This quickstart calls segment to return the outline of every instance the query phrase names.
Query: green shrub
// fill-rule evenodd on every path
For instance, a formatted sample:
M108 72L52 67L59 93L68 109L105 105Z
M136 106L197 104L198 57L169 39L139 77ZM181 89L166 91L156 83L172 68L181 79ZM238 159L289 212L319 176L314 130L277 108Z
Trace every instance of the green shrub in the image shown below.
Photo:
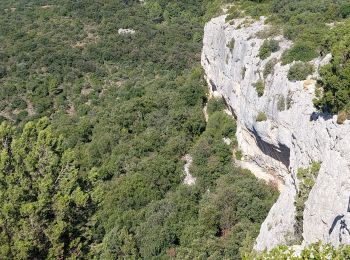
M22 99L20 98L16 98L13 100L12 101L10 105L11 109L25 109L27 106L26 102Z
M0 123L4 122L5 120L5 122L9 120L5 117L1 116L0 117Z
M264 92L265 86L264 82L261 80L258 81L252 85L255 87L255 88L259 97L263 96Z
M315 103L316 107L325 112L337 113L342 110L347 109L350 105L350 91L349 87L350 83L349 73L350 59L350 36L350 19L348 22L330 31L327 41L332 43L332 57L331 62L320 69L320 73L321 79L319 83L323 90L319 99Z
M229 48L231 52L233 52L235 45L235 40L233 37L226 46Z
M226 22L242 17L242 12L234 6L233 6L228 10L228 14L225 19Z
M5 77L7 75L7 71L5 67L1 66L0 67L0 79Z
M297 239L297 243L302 241L303 225L303 215L306 201L312 188L314 185L319 172L321 164L318 162L313 162L310 167L305 169L300 167L298 170L297 175L299 182L299 187L295 199L296 214L295 233Z
M241 160L243 155L241 150L237 150L235 153L235 156L237 160Z
M28 112L25 110L24 110L20 112L15 116L15 121L18 122L24 121L28 116Z
M259 53L259 57L264 60L264 59L268 58L271 54L272 53L277 51L280 49L278 41L271 39L273 40L265 40L260 48Z
M314 72L314 68L312 64L300 62L296 62L290 67L287 78L291 81L299 81L304 80L306 79L308 75L312 74Z
M221 111L223 111L225 109L225 105L223 99L221 98L216 98L214 97L210 99L207 104L207 111L209 115L209 116L216 112Z
M350 120L350 111L345 109L343 110L342 110L338 112L337 121L338 124L342 124L346 121L344 120Z
M301 61L306 62L311 60L319 56L314 45L312 43L308 42L297 42L288 50L283 53L282 58L282 64L288 64L294 61Z
M264 78L267 78L268 75L273 74L274 70L274 68L277 63L278 62L276 58L274 58L270 60L265 64L263 72Z
M345 4L341 5L339 9L338 16L341 18L345 18L349 17L350 13L350 4L346 3L348 4Z
M285 103L285 99L283 95L279 95L278 97L277 106L278 111L284 111L286 107Z
M258 19L262 16L268 16L270 12L270 5L268 2L270 1L260 0L255 0L253 1L239 1L242 3L242 7L245 9L245 13L244 14L248 15L256 19Z
M267 119L267 117L265 113L263 112L259 112L256 118L256 121L259 122L266 121Z
M276 36L281 32L279 28L276 26L271 26L267 28L256 33L255 35L257 38L264 39L270 38Z

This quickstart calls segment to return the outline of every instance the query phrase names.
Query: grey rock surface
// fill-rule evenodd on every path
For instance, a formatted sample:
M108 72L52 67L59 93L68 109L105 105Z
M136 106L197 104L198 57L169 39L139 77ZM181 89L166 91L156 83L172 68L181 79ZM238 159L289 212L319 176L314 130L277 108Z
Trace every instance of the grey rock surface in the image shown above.
M244 156L281 180L283 186L279 199L271 209L268 216L262 225L255 247L258 250L270 249L281 244L293 244L294 236L295 212L294 202L298 184L296 174L298 169L302 167L306 168L314 161L321 161L321 168L315 184L305 205L303 229L304 245L320 240L337 245L341 243L350 243L350 210L349 206L350 190L350 126L348 120L342 125L336 124L336 116L319 115L312 104L314 96L318 68L330 60L330 54L322 59L316 59L312 61L316 69L315 74L309 76L308 80L292 82L288 80L287 76L290 65L282 65L279 61L275 66L272 74L264 77L263 72L266 63L273 58L279 60L284 50L289 49L292 43L279 36L274 38L280 42L280 50L264 61L258 57L259 49L264 40L257 37L256 33L267 28L262 17L258 22L248 18L234 20L233 24L226 23L224 15L211 20L206 24L203 43L202 62L210 90L214 96L222 96L237 120L237 139ZM265 93L259 98L254 85L259 80L265 80ZM267 121L257 122L256 118L259 113L265 113Z

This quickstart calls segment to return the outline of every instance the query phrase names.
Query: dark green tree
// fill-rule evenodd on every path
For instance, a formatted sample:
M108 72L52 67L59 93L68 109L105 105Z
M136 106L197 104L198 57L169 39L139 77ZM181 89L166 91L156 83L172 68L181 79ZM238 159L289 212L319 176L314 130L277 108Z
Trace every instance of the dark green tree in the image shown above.
M74 153L71 149L64 150L62 144L62 138L54 135L47 119L43 118L36 123L27 123L21 133L17 135L12 127L4 122L0 126L0 206L0 255L5 258L14 259L53 259L76 258L87 252L91 234L87 224L93 208L93 202L86 189L88 185L88 179L82 177L79 173L79 167L76 162Z

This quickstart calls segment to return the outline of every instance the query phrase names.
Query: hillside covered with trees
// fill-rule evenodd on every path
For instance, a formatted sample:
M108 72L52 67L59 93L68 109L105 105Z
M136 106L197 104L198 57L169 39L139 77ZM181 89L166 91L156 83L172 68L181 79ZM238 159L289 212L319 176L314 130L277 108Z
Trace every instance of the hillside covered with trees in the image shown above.
M211 100L209 106L210 121L205 121L202 109L207 100L207 87L199 64L204 22L218 12L221 3L206 0L184 1L127 1L117 0L95 1L4 0L0 2L0 105L1 124L0 129L0 175L0 254L2 259L150 259L176 258L180 259L237 258L250 251L261 224L278 195L276 189L255 179L251 173L235 167L232 156L236 129L235 122L222 111L224 107L220 100ZM183 156L190 152L194 159L190 171L197 179L196 186L183 185ZM135 34L122 34L119 29L133 29ZM223 142L223 137L233 139L232 145Z
M219 13L221 5L234 2L236 7L230 9L229 19L249 14L255 18L265 14L275 30L296 43L283 56L283 64L298 61L304 63L330 52L334 55L330 64L321 69L322 78L319 82L319 95L314 104L321 112L346 113L350 110L349 74L349 24L350 6L347 0L273 0L237 1L183 0L179 1L149 0L144 1L134 0L1 0L0 5L0 167L0 259L237 259L249 255L261 224L278 196L275 186L258 181L250 172L234 166L234 158L236 123L223 110L225 106L221 100L208 99L207 88L200 62L203 28L206 21ZM194 159L190 171L197 180L194 186L183 185L183 157L190 153ZM206 123L202 108L208 102L209 119ZM269 54L269 45L277 49L274 44L267 44L263 57ZM119 29L131 29L135 33L122 33ZM226 144L222 138L231 138L231 144Z

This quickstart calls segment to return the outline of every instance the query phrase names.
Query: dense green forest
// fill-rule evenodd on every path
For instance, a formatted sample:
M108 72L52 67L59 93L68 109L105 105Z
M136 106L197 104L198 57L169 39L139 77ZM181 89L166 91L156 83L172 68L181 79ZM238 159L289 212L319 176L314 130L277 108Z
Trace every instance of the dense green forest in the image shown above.
M255 179L251 173L235 166L232 153L235 147L235 121L223 112L224 104L219 100L210 99L208 104L209 120L205 121L202 109L208 100L206 83L199 65L204 22L218 13L221 5L232 1L188 0L175 1L155 0L144 1L128 0L1 0L0 5L0 114L2 123L0 127L0 254L2 259L140 259L238 259L250 253L261 224L278 195L276 189ZM321 70L320 95L315 104L321 111L333 113L347 111L349 104L349 26L346 20L350 13L350 7L346 0L266 0L262 1L234 1L243 10L254 17L266 14L274 28L282 28L284 35L295 42L294 46L283 55L283 64L295 61L306 62L332 51L332 62ZM191 153L193 161L190 171L197 179L195 186L184 185L183 156ZM118 29L133 29L135 34L120 34ZM228 146L222 138L230 138L233 142ZM269 55L271 43L262 55Z
M208 110L211 118L206 123L202 109L207 100L207 87L199 64L204 22L217 13L221 2L205 0L177 1L153 0L148 1L106 0L102 1L88 0L2 0L0 4L0 112L2 123L0 127L0 202L0 254L2 259L162 259L166 258L199 259L239 258L250 251L261 224L278 195L276 189L256 180L250 172L234 167L232 151L235 145L235 122L223 112L224 106L220 100L210 100ZM183 156L188 153L194 158L190 171L198 179L195 186L184 185ZM133 29L135 34L121 34L118 29ZM222 137L231 138L232 144L226 145Z

